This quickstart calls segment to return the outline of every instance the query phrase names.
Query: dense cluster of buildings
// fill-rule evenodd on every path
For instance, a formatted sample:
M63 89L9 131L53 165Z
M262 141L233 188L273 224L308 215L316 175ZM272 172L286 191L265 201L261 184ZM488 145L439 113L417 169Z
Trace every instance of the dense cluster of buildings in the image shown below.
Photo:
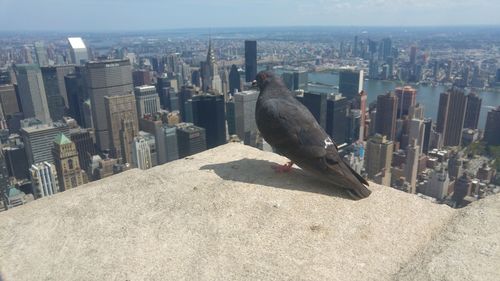
M227 69L218 65L216 56L210 39L206 59L198 66L188 67L176 53L162 57L163 69L154 69L153 65L137 66L125 52L112 57L93 57L82 38L67 38L69 56L60 64L55 62L43 43L36 42L32 49L25 48L25 57L21 63L15 61L7 68L1 70L2 78L0 85L0 131L2 147L0 161L0 206L2 210L79 186L89 181L101 179L131 168L147 169L224 144L230 139L252 144L256 146L260 144L254 119L254 111L258 92L250 88L257 71L257 41L245 41L246 75L234 65ZM31 50L37 55L31 56Z
M417 193L459 207L490 192L495 181L495 167L485 159L471 159L463 147L483 139L487 146L500 146L500 107L489 110L485 129L477 128L483 99L472 93L464 92L463 88L500 84L500 71L496 71L493 82L483 69L461 61L459 70L449 61L433 60L412 44L407 55L394 45L391 37L377 41L356 36L352 44L341 43L338 49L323 46L314 55L311 65L311 53L302 49L292 50L279 41L278 48L266 41L259 42L259 57L255 39L236 44L220 40L225 49L216 48L212 40L205 42L203 54L188 44L197 45L196 40L185 43L173 42L173 50L155 50L155 44L140 45L132 52L127 47L114 48L104 55L96 49L89 48L83 39L76 37L67 38L63 46L39 42L0 53L0 209L10 208L133 168L147 169L233 141L267 150L272 149L260 136L255 123L255 106L259 92L250 86L259 70L267 68L277 72L295 97L309 109L318 122L337 144L345 160L359 173L373 181L412 193ZM436 119L425 118L423 106L417 103L417 90L411 86L397 87L386 93L367 93L364 84L366 77L373 79L444 82L450 82L448 90L441 94ZM339 59L338 84L333 92L316 91L311 85L308 74L333 57ZM377 95L376 101L368 103L367 94Z

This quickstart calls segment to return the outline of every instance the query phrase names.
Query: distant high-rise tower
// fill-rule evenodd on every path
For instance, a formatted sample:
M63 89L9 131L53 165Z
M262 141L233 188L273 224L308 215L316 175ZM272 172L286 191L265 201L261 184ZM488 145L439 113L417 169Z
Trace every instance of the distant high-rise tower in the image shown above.
M76 149L78 153L78 157L80 166L83 170L87 170L89 166L91 161L90 161L92 156L97 154L94 143L91 129L86 129L79 128L75 129L70 129L70 137L71 141L75 144Z
M68 115L75 119L79 125L83 127L88 128L92 127L91 114L90 115L90 120L86 120L84 112L85 112L85 102L89 99L85 82L84 75L85 67L78 67L75 69L75 73L69 74L64 77L64 82L66 90L68 100L66 105L68 109Z
M67 125L62 123L54 123L50 125L44 124L25 127L20 130L20 134L22 138L25 145L26 153L29 165L44 162L54 163L54 159L51 150L53 146L53 141L58 134L62 133L69 136L69 129Z
M152 114L160 111L160 99L158 95L154 86L139 86L134 88L134 90L136 101L137 112L139 118L147 114Z
M146 69L141 69L133 71L133 83L134 87L146 85L151 85L152 80L150 71Z
M152 159L151 154L150 147L147 141L144 137L138 136L139 137L135 137L133 142L132 149L132 161L134 165L138 168L142 170L144 170L148 169L152 167Z
M286 71L282 73L282 78L284 82L288 89L292 91L302 89L302 90L306 90L307 89L308 77L308 72L306 71Z
M229 73L229 91L232 95L233 94L237 91L241 91L241 79L240 74L236 65L233 64Z
M133 92L130 60L126 60L113 60L94 62L90 62L86 64L87 72L86 76L87 86L87 91L90 98L93 124L95 131L97 148L103 151L110 148L111 139L108 124L107 114L104 103L104 97L108 97L128 95ZM134 102L134 112L136 112L135 101Z
M467 98L463 92L455 88L454 88L440 95L438 117L436 130L443 135L443 146L456 146L461 145L462 133L465 117L465 113L467 106Z
M131 146L134 138L138 133L138 122L135 99L134 94L129 95L104 97L104 101L108 124L110 139L109 146L111 150L111 155L117 158L121 158L123 163L132 163L132 150Z
M467 104L465 118L463 127L466 128L473 129L477 129L478 125L481 107L482 99L477 95L473 93L471 93L467 95Z
M420 153L420 148L418 144L417 146L417 140L411 138L410 142L410 146L408 146L406 158L405 173L405 177L407 182L410 183L410 193L416 193L416 182L417 176L418 164Z
M245 43L245 72L246 82L250 82L256 79L257 71L257 42L253 40L246 40Z
M415 65L416 63L417 47L415 46L411 46L410 51L410 63L411 65Z
M224 99L222 95L198 95L193 97L190 103L193 120L194 125L205 128L207 147L209 149L226 143L225 112L224 107Z
M337 95L327 100L326 128L325 130L334 141L339 145L345 143L347 140L347 127L348 119L347 121L349 103L347 99L341 95Z
M496 146L500 145L500 106L496 108L489 111L487 115L486 125L485 128L484 139L488 145L492 146Z
M178 144L177 131L176 127L170 127L166 125L165 125L163 126L162 127L163 133L165 137L164 139L166 148L166 162L168 162L179 159L179 148Z
M87 48L81 37L69 37L68 40L70 47L70 53L72 62L77 65L84 65L88 60L89 62L89 56Z
M222 81L219 74L218 69L217 61L216 60L215 53L212 46L212 42L210 39L208 48L206 61L201 63L201 67L202 89L204 91L210 91L216 93L221 93L222 89Z
M363 89L359 94L359 99L360 119L360 126L359 137L358 141L362 142L363 141L364 141L367 134L367 121L366 123L367 117L367 110L366 105L367 99L367 95Z
M375 127L376 125L375 132L387 137L390 141L395 139L396 122L397 100L398 102L397 96L393 93L390 92L384 95L379 95L377 98L377 109Z
M306 106L315 118L316 120L322 128L326 128L327 110L327 95L322 93L310 92L305 92L302 99L302 103Z
M66 75L73 73L75 70L74 66L55 66L50 67L42 67L41 69L45 90L47 101L51 119L55 121L63 120L62 118L68 105L68 100L64 77Z
M14 68L16 73L18 85L19 98L24 116L26 118L34 117L47 124L51 122L50 114L49 110L41 71L39 66L34 64L29 65L15 65Z
M186 102L198 93L196 88L192 86L182 86L178 96L178 102L180 114L183 121L187 120L186 106Z
M33 164L29 170L30 172L30 177L33 189L34 195L37 199L38 198L49 196L59 192L59 187L57 173L56 169L54 165L48 162L43 162L41 163Z
M47 57L47 50L44 45L43 42L35 42L34 44L35 52L38 64L41 67L50 65Z
M255 108L259 92L254 90L250 90L248 91L239 92L234 95L235 113L235 125L236 133L240 139L244 141L244 143L248 145L252 145L255 141L254 140L257 133L257 128L255 120Z
M417 91L413 88L409 86L404 86L406 87L400 88L399 87L395 89L395 93L398 99L397 114L396 118L401 118L404 116L409 114L409 111L410 107L415 105L416 103L416 97Z
M367 141L366 147L365 162L366 170L369 179L373 179L380 173L384 174L381 183L388 185L390 184L390 171L394 146L392 141L386 139L386 137L379 134L376 134Z
M0 103L5 117L11 116L15 113L20 112L20 111L16 95L15 88L13 85L9 84L4 84L6 85L0 85Z
M349 101L353 99L358 97L359 93L363 90L363 70L356 71L354 70L343 70L339 72L339 92Z
M59 133L54 140L54 144L52 151L59 181L59 186L61 191L67 190L78 186L87 183L87 176L80 166L80 163L78 157L78 152L74 143L62 133Z
M183 158L206 150L207 148L205 134L205 129L194 125L191 123L180 123L176 125L177 131L177 136L178 150L179 158Z
M386 61L387 59L388 58L392 56L392 42L391 38L384 38L383 40L382 38L383 46L383 60Z

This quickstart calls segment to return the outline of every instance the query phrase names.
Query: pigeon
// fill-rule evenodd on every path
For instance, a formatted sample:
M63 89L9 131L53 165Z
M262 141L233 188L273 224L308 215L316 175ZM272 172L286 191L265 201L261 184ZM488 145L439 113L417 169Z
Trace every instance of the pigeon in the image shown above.
M290 159L292 161L280 167L277 171L288 171L294 163L305 171L319 179L328 183L337 188L345 189L353 199L357 200L368 197L372 192L365 186L369 183L351 168L338 154L337 146L318 123L309 110L296 99L283 83L282 79L267 71L258 72L254 85L261 89L257 100L255 112L256 124L261 135L274 149L278 153Z

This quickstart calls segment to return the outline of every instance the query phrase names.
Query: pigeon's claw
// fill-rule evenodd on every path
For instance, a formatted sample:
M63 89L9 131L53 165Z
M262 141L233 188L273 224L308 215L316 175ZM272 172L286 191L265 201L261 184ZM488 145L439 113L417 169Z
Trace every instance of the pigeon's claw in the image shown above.
M294 163L291 161L287 163L282 165L276 165L272 167L276 173L286 173L290 171L291 171L292 167Z

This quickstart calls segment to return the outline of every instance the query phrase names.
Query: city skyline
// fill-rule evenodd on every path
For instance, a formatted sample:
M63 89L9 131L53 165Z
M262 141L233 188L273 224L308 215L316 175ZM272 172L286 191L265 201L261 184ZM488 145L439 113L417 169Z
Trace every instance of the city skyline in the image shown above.
M468 1L436 1L426 0L422 1L406 0L391 1L385 0L359 0L355 1L339 0L322 0L304 1L294 0L262 1L236 1L222 0L210 1L190 0L179 2L148 0L142 2L109 0L67 1L57 0L39 1L29 0L23 1L1 0L0 31L120 31L165 30L193 28L262 27L317 26L453 26L476 25L500 25L500 20L495 13L500 7L500 2L492 0ZM23 11L22 16L12 11ZM143 16L139 17L138 10Z

